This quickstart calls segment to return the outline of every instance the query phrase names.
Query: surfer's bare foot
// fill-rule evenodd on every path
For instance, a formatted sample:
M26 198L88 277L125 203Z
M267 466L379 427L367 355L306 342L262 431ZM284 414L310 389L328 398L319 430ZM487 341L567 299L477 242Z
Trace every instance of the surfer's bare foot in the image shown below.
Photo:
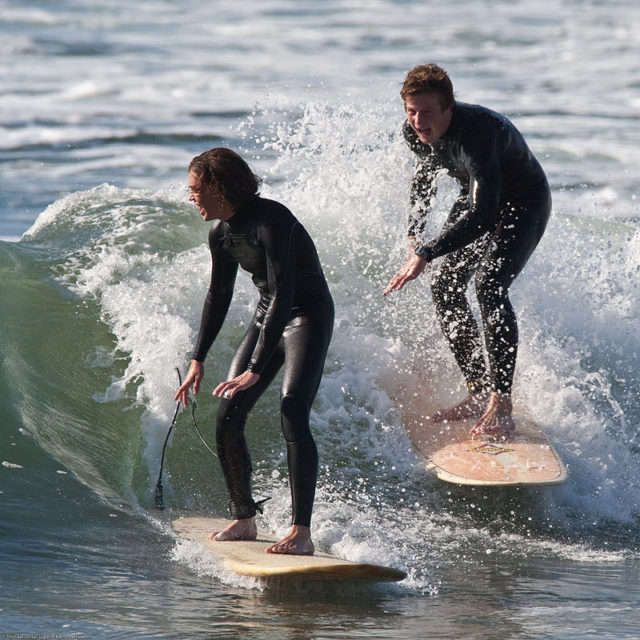
M257 537L257 528L254 517L253 518L239 519L233 521L226 527L222 530L213 532L209 535L209 540L220 541L249 540L255 540Z
M463 401L451 408L437 411L430 419L434 422L455 421L477 416L481 416L490 398L490 392L488 391L478 391L474 393L470 393Z
M510 395L492 391L487 408L471 430L471 436L488 436L494 438L499 438L506 439L515 431L516 427L512 414L512 404Z
M288 535L284 538L266 549L266 553L300 555L313 555L314 551L314 546L312 542L310 528L302 525L293 525Z

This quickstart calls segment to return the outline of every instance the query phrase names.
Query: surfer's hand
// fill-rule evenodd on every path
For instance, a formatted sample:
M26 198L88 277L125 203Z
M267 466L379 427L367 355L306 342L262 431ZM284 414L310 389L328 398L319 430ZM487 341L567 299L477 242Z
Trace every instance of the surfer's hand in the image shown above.
M213 395L225 398L232 398L237 392L248 388L255 384L260 379L260 374L254 373L246 370L244 373L231 380L220 383L213 391Z
M416 278L423 273L427 265L427 261L416 255L411 255L405 264L395 275L391 280L383 292L383 296L385 296L392 291L402 289L406 283Z
M189 388L193 387L193 391L194 395L198 393L201 381L204 375L204 365L200 361L192 360L189 370L184 381L176 393L174 400L182 402L185 407L188 405Z

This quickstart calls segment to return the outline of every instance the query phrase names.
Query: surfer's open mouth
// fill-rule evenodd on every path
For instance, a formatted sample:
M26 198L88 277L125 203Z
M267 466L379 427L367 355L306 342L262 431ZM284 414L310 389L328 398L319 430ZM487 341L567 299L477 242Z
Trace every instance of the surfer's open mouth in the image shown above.
M432 127L427 129L421 129L417 130L419 138L424 142L432 142L433 140L433 131Z

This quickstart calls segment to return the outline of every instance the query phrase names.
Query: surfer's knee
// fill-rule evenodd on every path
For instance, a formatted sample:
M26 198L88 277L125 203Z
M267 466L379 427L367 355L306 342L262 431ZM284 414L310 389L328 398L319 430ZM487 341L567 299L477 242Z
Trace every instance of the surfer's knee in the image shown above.
M283 434L287 442L293 442L305 439L310 435L309 424L310 407L306 399L295 393L288 393L281 397L280 404Z
M457 319L461 312L464 314L468 304L466 296L467 292L467 282L463 279L461 279L454 273L440 271L432 278L430 286L431 290L432 298L435 308L442 321Z
M475 283L476 287L476 294L484 322L494 326L506 324L511 324L514 320L514 312L508 294L508 285L494 278L488 272L482 272L477 275Z
M482 269L476 274L475 281L476 296L481 305L492 306L499 304L501 300L507 297L507 289L502 282L498 281L490 270Z

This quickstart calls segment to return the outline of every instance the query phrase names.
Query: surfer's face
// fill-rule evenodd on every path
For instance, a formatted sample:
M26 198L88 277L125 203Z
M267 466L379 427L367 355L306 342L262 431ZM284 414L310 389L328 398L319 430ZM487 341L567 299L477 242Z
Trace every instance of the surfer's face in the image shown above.
M408 122L411 127L416 133L420 141L424 144L432 144L440 138L446 131L451 121L452 115L452 109L443 109L439 95L432 93L421 93L419 94L407 96L404 104Z
M189 174L189 189L190 193L189 200L193 202L198 207L200 214L205 221L211 221L217 219L225 220L231 217L233 213L229 204L219 191L210 185L203 184L199 176L191 172Z

